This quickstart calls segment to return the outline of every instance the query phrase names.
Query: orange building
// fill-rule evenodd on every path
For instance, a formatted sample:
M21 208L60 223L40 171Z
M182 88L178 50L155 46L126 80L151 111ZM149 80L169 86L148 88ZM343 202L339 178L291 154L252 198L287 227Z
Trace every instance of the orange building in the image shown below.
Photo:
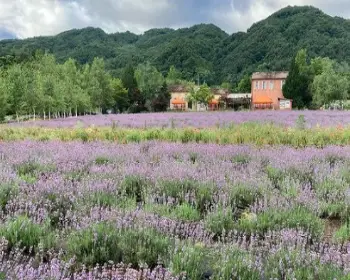
M288 75L288 72L257 72L252 74L252 109L265 109L288 110L292 110L292 100L284 98L282 90L283 86Z

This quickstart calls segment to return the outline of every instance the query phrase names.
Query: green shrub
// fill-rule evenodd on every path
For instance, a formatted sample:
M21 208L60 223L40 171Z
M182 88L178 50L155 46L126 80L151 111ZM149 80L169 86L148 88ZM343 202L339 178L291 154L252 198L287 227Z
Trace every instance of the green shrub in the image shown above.
M198 221L201 219L201 215L199 211L187 203L183 203L185 204L178 205L171 211L173 217L179 220L190 221Z
M186 195L190 193L194 193L195 197L195 204L196 208L201 214L205 213L208 208L212 205L214 192L214 187L212 184L206 183L197 182L192 180L167 180L160 182L159 187L160 193L166 195L164 196L175 198L178 204L182 204L186 202L185 201Z
M126 197L131 198L135 198L137 202L144 202L145 200L145 196L146 196L149 184L148 180L139 176L135 175L129 175L127 176L126 176L121 185L119 189L119 194Z
M234 155L231 159L231 161L233 164L242 165L247 165L251 160L250 156L247 154L238 154Z
M256 232L260 234L264 234L269 230L279 230L284 228L297 229L301 229L305 231L310 233L312 237L317 239L321 237L324 231L324 222L314 214L307 209L303 207L295 207L289 210L277 209L269 209L268 211L258 214L256 220L241 219L236 225L236 229L242 232L248 233L252 233Z
M97 206L105 208L110 207L117 205L118 197L117 198L117 193L113 193L106 191L96 191L89 195L89 201L93 206Z
M104 264L110 261L117 263L122 262L126 264L130 264L136 268L142 264L146 264L150 267L155 267L160 259L167 264L172 246L168 238L150 229L119 229L110 224L103 222L94 225L86 229L71 233L68 237L67 242L67 247L68 257L76 256L77 261L88 266L94 266L97 264Z
M338 268L330 264L324 264L317 260L311 260L309 259L305 260L305 256L303 252L298 250L290 250L282 249L273 254L269 255L265 260L263 264L264 268L264 274L262 275L264 279L333 279L343 279L345 280L343 272Z
M94 163L97 165L105 165L109 163L110 161L110 159L106 157L102 156L98 156L95 160Z
M284 178L286 176L285 172L277 168L275 168L271 166L267 166L266 169L266 173L268 178L271 182L274 188L278 189L282 188L280 186L281 182Z
M49 215L50 225L55 228L64 226L64 223L66 219L67 213L75 208L75 204L74 203L70 198L63 194L53 193L44 193L43 196L45 198L49 201L48 208Z
M88 266L93 266L100 263L102 265L110 261L117 263L122 262L122 252L120 246L120 232L113 226L107 223L98 223L88 228L74 232L73 232L68 236L66 244L67 248L67 253L69 258L75 256L77 260L80 264L84 264Z
M137 267L141 264L147 264L151 268L156 267L159 261L166 265L168 264L169 258L173 249L173 245L169 238L159 233L152 229L129 229L122 232L120 242L123 254L123 262L127 264L132 264L134 268Z
M216 237L221 236L224 230L226 232L233 230L235 226L234 218L232 212L232 210L228 208L223 208L221 207L210 213L208 213L204 220L205 228L211 232L215 234Z
M209 278L204 278L206 273L210 272L209 262L210 260L210 250L209 250L200 244L194 246L188 245L182 247L184 248L179 249L173 254L172 259L170 265L170 269L174 274L178 275L184 272L186 273L186 279L196 280L207 279Z
M254 187L242 184L239 184L232 186L229 191L229 197L230 205L234 214L236 218L240 216L241 213L252 205L256 201L260 198L262 197L262 195L261 191L258 187Z
M24 248L27 253L31 250L36 249L40 242L47 244L47 238L52 239L52 235L48 234L48 230L44 226L33 223L30 219L24 216L19 216L7 222L0 227L0 235L6 238L9 243L9 247L10 249L15 246L19 246L20 248Z
M349 228L346 224L342 226L337 230L334 235L334 239L335 241L344 243L349 241L350 239L350 226Z
M51 165L42 165L36 162L32 161L28 161L19 164L15 166L18 176L24 180L29 183L34 183L36 180L37 176L41 173L51 172L55 170L55 166Z
M0 183L0 207L2 211L6 211L6 207L9 201L15 197L18 193L18 187L13 183Z

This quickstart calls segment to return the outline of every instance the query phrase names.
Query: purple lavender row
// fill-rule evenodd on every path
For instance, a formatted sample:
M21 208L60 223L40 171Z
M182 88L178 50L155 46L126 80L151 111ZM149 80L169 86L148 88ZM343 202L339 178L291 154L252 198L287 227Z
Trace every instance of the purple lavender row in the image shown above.
M278 111L257 111L255 112L207 112L185 113L157 113L135 114L106 115L74 117L70 117L65 119L59 119L31 121L20 123L12 123L11 126L20 126L29 127L33 126L56 127L71 127L82 126L86 127L93 126L97 126L102 127L116 125L122 127L138 128L143 127L196 127L200 128L220 126L227 126L233 123L258 122L271 122L291 127L295 126L297 120L300 115L304 115L307 127L314 127L318 125L325 127L335 126L339 125L346 126L350 123L350 116L347 112L329 111L290 111L286 112Z

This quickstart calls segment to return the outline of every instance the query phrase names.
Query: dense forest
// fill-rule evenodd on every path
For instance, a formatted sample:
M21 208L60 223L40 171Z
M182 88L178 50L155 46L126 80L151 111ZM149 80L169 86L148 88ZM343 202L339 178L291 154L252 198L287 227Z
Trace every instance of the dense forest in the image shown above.
M0 57L10 55L19 60L23 59L39 49L46 52L54 54L58 63L63 63L70 58L74 59L80 64L92 63L95 57L104 58L106 69L115 77L121 77L125 67L131 63L135 67L141 63L149 62L154 66L165 76L172 65L181 71L182 79L205 82L211 85L218 85L224 82L235 84L243 78L245 74L250 74L254 71L275 70L284 70L289 69L291 61L299 49L307 49L310 58L319 56L331 58L339 62L343 61L350 62L350 49L345 47L350 43L350 21L341 18L328 16L318 9L307 6L303 7L287 7L270 16L266 19L255 24L245 32L241 32L229 35L213 24L202 24L176 30L167 28L150 30L141 35L136 35L129 32L111 34L107 34L100 29L91 27L79 30L70 30L55 36L34 38L22 40L6 40L0 41Z

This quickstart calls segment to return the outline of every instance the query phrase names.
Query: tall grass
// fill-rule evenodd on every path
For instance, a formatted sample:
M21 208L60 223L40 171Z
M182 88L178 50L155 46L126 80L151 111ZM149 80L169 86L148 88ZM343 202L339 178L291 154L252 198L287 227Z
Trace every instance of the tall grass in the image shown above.
M191 142L202 143L233 144L252 144L260 146L265 145L290 145L296 147L314 146L321 147L328 145L346 145L350 144L350 127L310 128L299 129L298 127L293 128L272 124L244 123L218 128L217 127L200 129L190 128L118 128L106 127L84 128L45 128L41 127L21 128L0 127L0 141L24 140L28 139L45 141L52 140L70 141L75 140L79 140L84 142L100 140L105 141L112 141L120 143L137 143L152 140L187 143Z

